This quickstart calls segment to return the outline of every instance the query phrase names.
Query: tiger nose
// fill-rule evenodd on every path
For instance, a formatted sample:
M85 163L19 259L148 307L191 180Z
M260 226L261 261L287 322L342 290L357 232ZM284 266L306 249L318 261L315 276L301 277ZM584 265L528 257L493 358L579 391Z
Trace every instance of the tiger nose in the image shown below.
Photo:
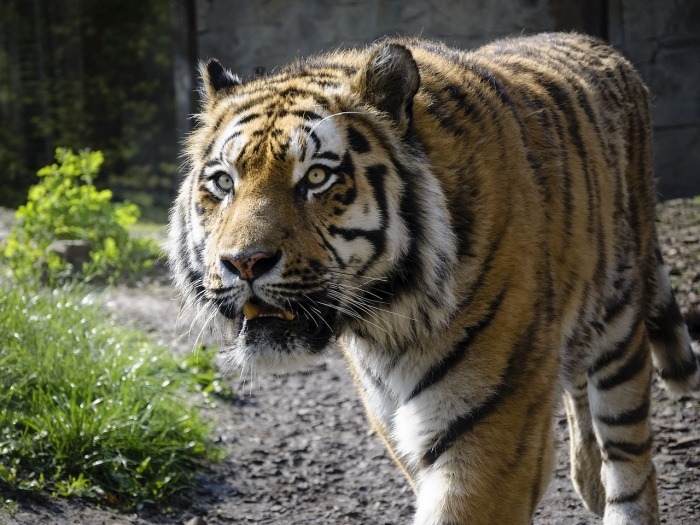
M251 282L273 269L281 258L281 253L273 254L263 251L256 251L252 253L226 254L221 254L220 259L223 265L228 271L237 276L242 280Z

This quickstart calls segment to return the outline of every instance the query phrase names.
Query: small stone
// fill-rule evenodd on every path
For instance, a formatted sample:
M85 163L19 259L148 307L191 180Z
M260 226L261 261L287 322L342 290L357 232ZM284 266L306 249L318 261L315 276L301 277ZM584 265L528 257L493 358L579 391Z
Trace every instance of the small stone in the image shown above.
M71 266L74 271L80 271L83 264L90 261L90 252L92 248L92 242L85 240L54 240L46 249L46 254L52 253L57 255L63 260Z

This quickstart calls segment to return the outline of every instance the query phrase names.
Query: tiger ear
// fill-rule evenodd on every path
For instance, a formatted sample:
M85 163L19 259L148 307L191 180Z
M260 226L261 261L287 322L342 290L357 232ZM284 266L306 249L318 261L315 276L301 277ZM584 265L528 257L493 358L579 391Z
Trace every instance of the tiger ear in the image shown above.
M212 100L217 94L223 90L232 88L242 83L239 77L223 67L217 59L210 59L200 65L200 70L203 81L203 91L207 101Z
M402 45L391 43L384 43L377 47L372 53L363 68L359 71L355 84L355 90L365 101L391 117L401 133L407 131L412 117L412 103L420 83L420 74L416 63L410 51Z

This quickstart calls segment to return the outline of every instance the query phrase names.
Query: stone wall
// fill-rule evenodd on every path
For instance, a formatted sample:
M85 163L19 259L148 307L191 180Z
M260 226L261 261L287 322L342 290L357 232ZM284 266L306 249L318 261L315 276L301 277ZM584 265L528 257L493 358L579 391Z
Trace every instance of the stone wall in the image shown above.
M654 131L654 147L656 176L659 180L658 188L661 199L700 194L700 0L657 0L653 1L635 0L612 0L610 4L610 42L622 50L637 67L648 86L652 95Z
M635 63L651 89L654 106L656 170L661 198L700 194L700 49L700 1L694 0L493 0L196 0L197 36L199 58L215 57L242 77L251 77L260 67L270 71L299 57L320 51L367 44L385 35L420 35L441 40L458 47L469 48L502 36L556 30L572 30L589 32L607 38Z

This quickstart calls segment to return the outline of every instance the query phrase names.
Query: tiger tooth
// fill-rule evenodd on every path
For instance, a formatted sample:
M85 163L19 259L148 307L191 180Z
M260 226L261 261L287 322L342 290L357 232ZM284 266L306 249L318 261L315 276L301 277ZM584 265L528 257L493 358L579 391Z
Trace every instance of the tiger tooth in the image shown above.
M246 302L243 307L242 312L246 319L250 320L254 319L260 315L260 307L250 302Z
M283 313L284 319L287 321L292 321L295 317L295 315L294 314L290 312L285 310Z

